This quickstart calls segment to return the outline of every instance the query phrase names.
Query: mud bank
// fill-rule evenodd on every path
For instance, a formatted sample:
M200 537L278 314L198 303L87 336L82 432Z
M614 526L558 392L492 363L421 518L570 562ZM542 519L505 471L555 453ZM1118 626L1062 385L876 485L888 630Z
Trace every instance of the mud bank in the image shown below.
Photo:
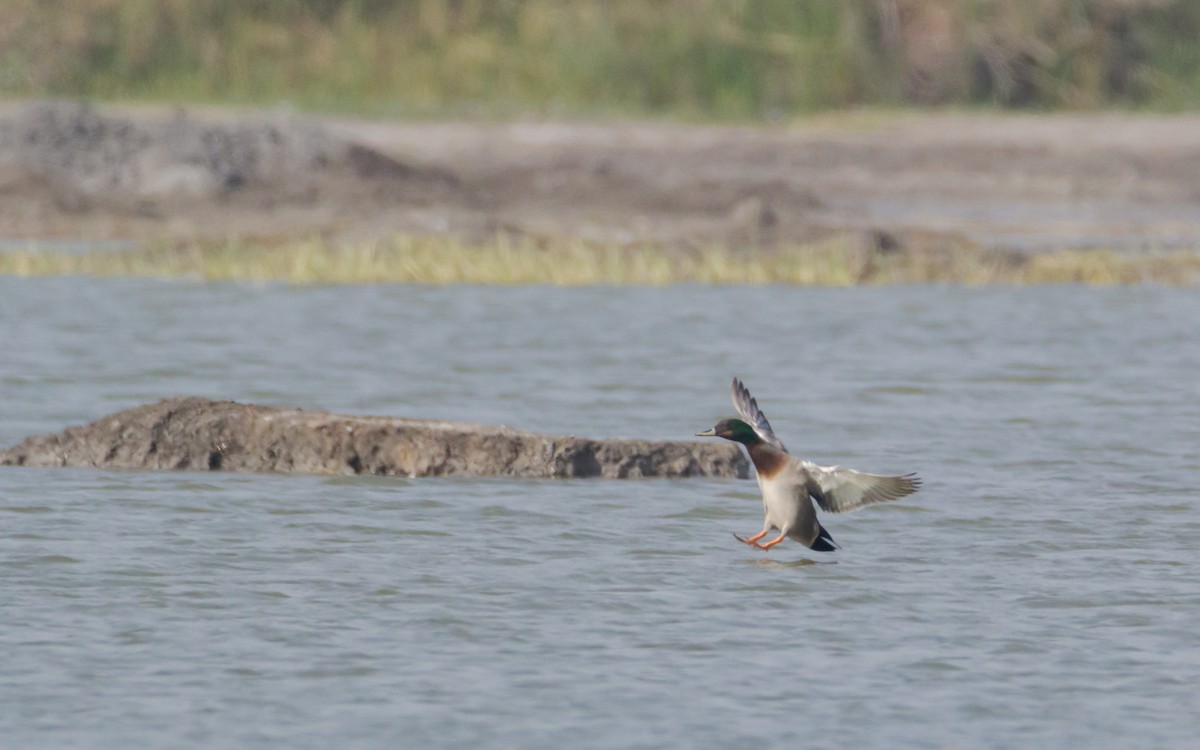
M133 240L292 236L337 231L343 220L353 222L400 205L412 212L450 198L470 201L469 191L445 170L414 165L333 134L314 121L285 113L244 115L235 119L206 117L180 109L151 116L132 117L73 102L52 101L0 109L0 235L11 238L129 239Z
M169 399L112 414L85 426L68 428L61 433L32 437L0 453L0 465L42 467L89 467L110 469L260 472L324 475L395 475L416 477L459 475L522 477L526 478L748 477L750 466L735 444L684 441L602 440L541 435L504 427L454 422L340 415L189 397Z
M1022 252L1078 247L1126 249L1193 248L1200 242L1200 116L1147 114L1029 115L931 113L838 115L774 127L737 127L625 122L382 122L275 112L86 106L67 102L0 105L0 239L102 240L285 239L318 234L328 239L354 241L408 234L450 236L472 241L503 234L549 242L566 238L634 247L766 249L846 234L885 250L942 248L961 253L993 248Z

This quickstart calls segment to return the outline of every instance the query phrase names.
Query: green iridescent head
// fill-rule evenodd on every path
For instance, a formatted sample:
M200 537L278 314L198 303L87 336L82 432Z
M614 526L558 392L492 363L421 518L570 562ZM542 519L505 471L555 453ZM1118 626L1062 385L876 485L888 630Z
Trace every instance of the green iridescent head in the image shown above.
M697 436L714 436L748 445L761 440L751 426L743 420L731 418L722 420L708 430L696 433Z

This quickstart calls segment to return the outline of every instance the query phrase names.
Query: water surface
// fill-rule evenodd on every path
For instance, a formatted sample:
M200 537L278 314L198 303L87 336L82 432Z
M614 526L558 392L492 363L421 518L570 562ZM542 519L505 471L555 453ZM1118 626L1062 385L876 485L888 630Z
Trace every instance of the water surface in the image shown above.
M1195 481L1200 464L1200 295L1160 288L612 289L255 286L188 282L0 279L0 444L166 396L196 395L355 413L464 419L584 436L681 438L729 414L728 378L744 377L790 449L815 460L883 472L919 471L927 486L903 502L822 520L844 550L827 556L788 542L764 556L735 542L728 532L756 532L762 515L754 483L734 480L560 481L374 478L0 469L0 735L14 747L727 747L748 742L793 747L1191 747L1199 731L1200 511Z

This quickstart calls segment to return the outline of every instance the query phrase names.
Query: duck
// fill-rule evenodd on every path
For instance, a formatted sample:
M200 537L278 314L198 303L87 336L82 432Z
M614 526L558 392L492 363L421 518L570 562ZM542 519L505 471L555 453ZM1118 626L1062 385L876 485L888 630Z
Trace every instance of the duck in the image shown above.
M916 492L923 484L917 474L893 475L868 474L839 466L820 466L789 453L744 383L735 376L732 382L732 400L740 418L723 419L710 429L699 432L695 436L716 437L740 443L746 450L754 466L763 501L765 519L761 532L749 537L732 534L738 541L761 550L769 550L789 538L815 551L830 552L840 548L817 518L815 503L824 512L841 513L856 511L868 505L896 500ZM760 543L773 529L779 532L778 537L764 543Z

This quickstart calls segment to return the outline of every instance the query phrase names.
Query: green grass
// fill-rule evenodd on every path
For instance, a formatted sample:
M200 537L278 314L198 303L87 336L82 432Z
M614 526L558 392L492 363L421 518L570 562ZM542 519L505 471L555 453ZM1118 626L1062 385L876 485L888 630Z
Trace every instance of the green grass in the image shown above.
M317 239L268 245L245 243L205 243L176 246L158 245L123 251L98 251L84 254L32 251L0 253L0 274L20 276L80 275L185 278L204 280L277 281L299 284L340 284L403 283L440 284L665 285L682 283L740 285L772 284L841 286L910 283L1007 284L1079 283L1103 285L1149 283L1192 285L1200 284L1200 253L1164 253L1128 256L1102 250L1054 252L1027 257L950 248L935 248L888 253L864 249L847 239L745 254L715 248L691 253L649 247L627 248L594 245L574 240L551 243L516 242L502 237L482 244L465 244L449 239L400 236L386 242L333 245Z
M1200 2L1101 2L1093 0L709 0L229 0L8 0L0 5L0 95L270 105L286 100L300 107L375 115L661 115L683 118L761 119L834 108L923 104L993 105L1046 108L1147 107L1174 109L1200 106Z

